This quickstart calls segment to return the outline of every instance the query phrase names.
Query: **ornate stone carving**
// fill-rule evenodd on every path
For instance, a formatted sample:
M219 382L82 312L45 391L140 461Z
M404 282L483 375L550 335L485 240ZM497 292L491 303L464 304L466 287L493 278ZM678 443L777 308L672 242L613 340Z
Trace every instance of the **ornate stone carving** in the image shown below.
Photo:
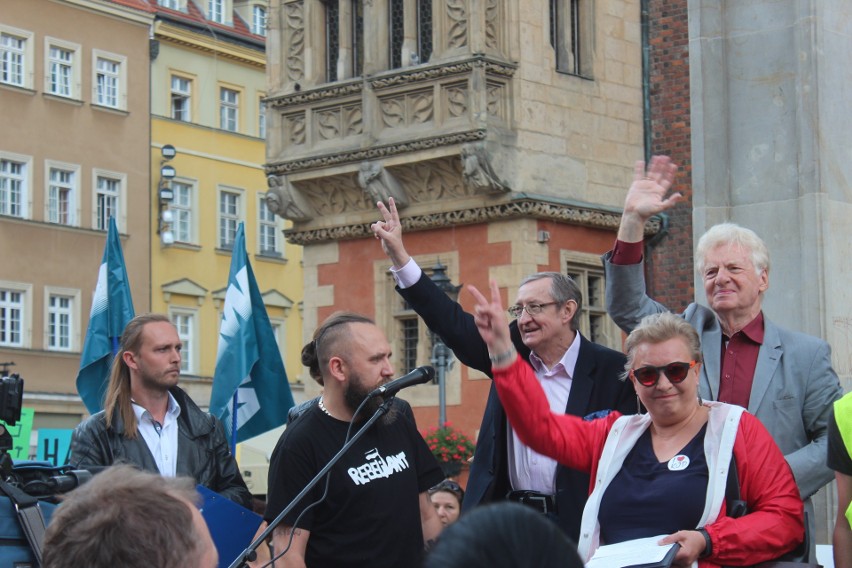
M305 42L304 19L304 5L302 1L287 3L284 6L285 18L285 24L284 35L286 43L286 64L287 78L291 81L301 81L304 77L304 58Z
M345 106L342 109L342 123L344 131L344 136L360 135L363 131L363 115L360 103L355 105Z
M275 108L292 106L317 102L329 99L336 99L360 93L363 85L359 82L302 92L298 92L267 99L269 104Z
M298 189L310 203L320 216L335 215L351 212L371 209L375 207L375 203L369 201L367 195L358 184L355 173L310 180L303 180L296 182Z
M522 217L528 217L551 220L568 224L617 230L621 216L620 212L594 209L525 199L469 209L419 215L401 218L404 232L487 222ZM295 228L286 231L288 242L299 245L315 244L335 240L372 237L368 223L300 231ZM659 221L654 221L646 225L646 237L658 232L660 228Z
M407 153L482 140L486 137L486 130L478 129L453 134L421 139L395 144L376 146L351 152L337 152L320 156L272 164L268 164L266 168L268 174L284 174L369 160Z
M315 131L319 139L328 140L339 138L341 137L340 112L340 108L332 108L334 109L318 110L314 112L314 119L316 124Z
M504 85L498 83L488 82L486 89L486 107L489 115L506 120L504 109L504 99L503 95Z
M487 194L508 192L509 188L502 182L491 164L491 160L482 143L464 144L461 149L462 169L462 174L466 184L476 193L482 193Z
M309 203L301 197L289 183L285 177L280 177L273 175L268 175L267 180L269 189L265 195L265 199L267 206L271 212L287 219L302 222L313 220L312 209Z
M485 8L485 39L486 47L494 50L498 49L500 45L499 28L501 21L499 17L499 0L487 0Z
M460 161L453 158L445 158L395 167L394 171L412 202L418 203L466 197L470 194L462 182Z
M305 112L300 112L287 115L284 116L284 121L287 140L290 145L300 145L305 143L306 130L305 121Z
M383 124L388 128L427 123L433 119L434 105L434 97L431 91L418 91L395 97L387 97L380 99L380 107Z
M358 178L358 182L362 189L364 189L373 202L382 201L386 203L390 197L393 197L398 207L403 208L407 207L409 203L408 198L401 185L393 175L379 162L362 162L359 171Z
M447 38L447 48L452 49L466 46L468 39L468 17L466 4L468 0L448 0L446 10L449 22Z
M468 109L468 91L466 83L461 83L457 84L449 85L444 88L445 105L448 117L456 118L465 116Z

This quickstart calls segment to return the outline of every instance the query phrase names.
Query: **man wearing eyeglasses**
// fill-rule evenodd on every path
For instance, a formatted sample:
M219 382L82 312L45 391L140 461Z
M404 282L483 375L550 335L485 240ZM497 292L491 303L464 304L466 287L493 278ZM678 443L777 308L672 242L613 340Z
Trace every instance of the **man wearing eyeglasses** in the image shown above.
M709 308L691 303L682 315L700 332L704 364L701 369L699 394L704 398L741 405L761 420L783 452L793 472L808 512L809 521L813 523L813 507L809 498L833 478L825 463L828 419L832 403L841 395L842 390L831 364L830 346L821 339L781 328L770 321L762 312L762 299L769 286L769 255L765 244L753 231L727 223L712 227L699 240L696 251L696 271L702 278ZM655 156L646 170L644 162L637 162L633 182L628 191L615 247L603 256L606 273L606 306L613 320L628 334L645 315L669 310L646 295L642 260L644 227L649 218L673 207L682 198L679 193L669 194L677 168L666 156Z
M511 337L516 348L530 364L543 387L553 409L582 417L596 412L614 410L628 414L637 413L637 398L630 382L618 380L626 362L624 354L587 341L576 328L575 316L579 313L582 301L580 290L569 276L554 272L543 272L529 276L521 282L515 304L508 310L517 318L511 325ZM589 493L589 475L557 464L554 460L533 451L520 441L508 422L504 410L492 384L484 413L462 508L466 511L480 504L508 499L524 503L553 518L570 538L577 540L583 508ZM504 354L490 354L476 327L474 319L437 287L404 249L399 214L391 198L387 205L377 203L384 220L373 224L372 229L393 264L391 269L398 284L397 291L433 332L439 334L461 362L490 376L492 362L499 362Z

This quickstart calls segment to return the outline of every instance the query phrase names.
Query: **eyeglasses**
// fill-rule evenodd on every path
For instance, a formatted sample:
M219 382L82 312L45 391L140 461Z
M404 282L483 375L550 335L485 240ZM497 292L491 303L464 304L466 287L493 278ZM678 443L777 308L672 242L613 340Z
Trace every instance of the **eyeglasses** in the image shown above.
M519 318L524 311L531 316L539 315L546 306L555 305L561 302L555 302L541 303L530 303L524 306L516 304L507 309L508 313L515 318Z
M673 384L677 384L683 382L686 378L690 369L696 366L697 362L695 360L688 362L675 362L662 366L654 366L650 365L631 370L632 376L642 385L646 387L652 387L656 385L659 379L661 370L665 374L668 380Z

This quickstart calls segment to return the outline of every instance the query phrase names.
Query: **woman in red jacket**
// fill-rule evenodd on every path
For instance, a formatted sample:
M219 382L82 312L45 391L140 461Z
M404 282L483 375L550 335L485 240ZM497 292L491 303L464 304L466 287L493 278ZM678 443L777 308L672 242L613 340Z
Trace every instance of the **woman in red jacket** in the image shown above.
M676 566L746 566L772 559L795 548L803 539L803 507L793 475L778 447L759 421L737 406L700 400L697 393L701 354L698 335L690 324L672 313L649 315L629 336L625 346L628 357L626 372L648 414L623 416L615 412L593 421L551 412L541 387L532 372L518 360L508 333L508 323L496 283L492 282L490 302L472 286L467 287L476 298L476 323L492 357L494 381L510 422L524 443L570 467L591 472L590 496L584 511L578 548L583 561L587 563L601 545L666 534L659 544L676 543L681 545L674 562ZM725 486L732 458L738 470L741 498L747 503L747 514L735 519L726 515Z

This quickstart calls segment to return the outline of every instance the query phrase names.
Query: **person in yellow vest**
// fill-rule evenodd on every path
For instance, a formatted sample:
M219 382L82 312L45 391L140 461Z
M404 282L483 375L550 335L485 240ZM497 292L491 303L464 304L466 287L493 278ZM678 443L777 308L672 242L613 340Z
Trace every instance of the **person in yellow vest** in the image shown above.
M829 424L827 465L834 470L837 486L838 509L833 536L833 551L835 568L852 568L852 456L852 408L852 393L848 393L834 403L834 414Z

